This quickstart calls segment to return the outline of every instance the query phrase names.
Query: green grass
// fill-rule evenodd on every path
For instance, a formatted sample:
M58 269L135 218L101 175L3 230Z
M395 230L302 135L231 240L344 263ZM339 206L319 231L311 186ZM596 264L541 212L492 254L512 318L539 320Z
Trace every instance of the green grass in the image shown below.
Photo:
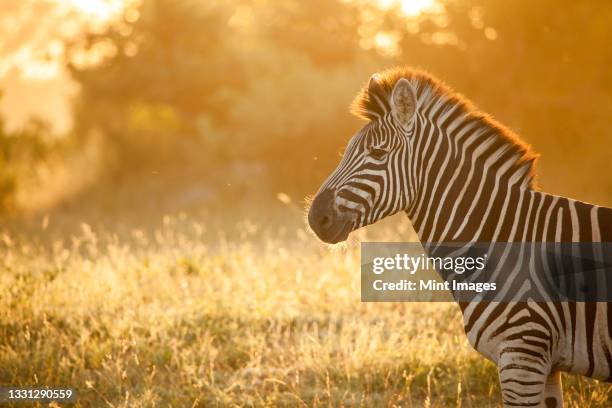
M184 217L168 218L157 228L133 231L120 237L110 232L95 232L85 224L79 233L42 244L30 234L0 233L0 385L27 386L62 385L78 389L78 406L141 407L275 406L499 407L496 369L470 348L463 334L458 308L453 304L397 303L361 303L359 299L359 253L356 241L368 238L367 232L359 232L351 244L341 249L325 247L300 228L262 228L247 222L236 226L237 234L221 234ZM569 407L598 407L612 404L610 385L567 376L565 397ZM373 238L395 240L406 236L407 228L403 224Z

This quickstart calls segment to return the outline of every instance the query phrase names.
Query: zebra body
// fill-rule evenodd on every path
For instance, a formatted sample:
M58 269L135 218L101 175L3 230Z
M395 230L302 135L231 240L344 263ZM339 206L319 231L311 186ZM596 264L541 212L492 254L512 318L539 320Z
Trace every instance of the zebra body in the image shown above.
M372 77L355 100L354 111L369 121L350 141L338 167L322 186L312 204L309 214L309 225L322 240L333 243L345 240L351 231L401 211L407 213L422 243L459 242L504 242L533 243L612 242L612 209L536 191L533 185L533 164L537 156L510 131L477 110L469 103L427 74L409 69L394 69ZM612 377L612 303L600 302L459 302L463 315L465 331L472 346L498 366L504 406L562 407L563 403L559 372L565 371L610 381Z

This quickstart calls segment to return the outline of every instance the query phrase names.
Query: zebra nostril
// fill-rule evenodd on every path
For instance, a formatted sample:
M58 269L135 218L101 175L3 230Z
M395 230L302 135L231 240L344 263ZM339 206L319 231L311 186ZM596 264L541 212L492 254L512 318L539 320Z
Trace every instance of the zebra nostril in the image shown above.
M320 222L320 226L325 229L326 229L332 224L330 216L325 215L321 218Z

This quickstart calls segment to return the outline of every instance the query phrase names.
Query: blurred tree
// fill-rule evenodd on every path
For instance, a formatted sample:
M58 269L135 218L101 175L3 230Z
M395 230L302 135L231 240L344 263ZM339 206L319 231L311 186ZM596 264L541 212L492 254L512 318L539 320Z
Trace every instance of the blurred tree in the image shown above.
M338 154L349 136L359 125L359 121L348 114L348 107L355 93L373 71L383 66L384 58L373 50L367 50L360 46L362 36L359 32L363 13L373 8L357 2L338 0L327 0L268 2L244 0L240 2L242 15L255 24L243 24L241 35L245 41L239 53L246 68L246 85L231 97L231 107L223 130L231 136L233 159L264 163L268 171L267 188L289 192L298 196L313 190L321 180L337 164Z
M70 45L67 59L73 78L80 84L81 92L75 108L76 134L83 136L94 130L101 131L115 151L136 163L149 157L155 162L160 154L168 160L183 141L176 139L196 135L199 116L203 114L220 121L226 110L222 91L235 88L242 83L241 69L233 54L231 40L226 27L230 9L212 4L185 0L150 0L144 2L139 10L128 10L124 19L101 33L90 33L81 41Z
M263 21L260 30L265 39L275 44L280 49L301 54L309 58L315 65L328 66L344 65L354 63L363 51L360 47L360 36L358 32L360 24L360 5L356 2L350 2L334 0L314 0L308 1L290 0L283 2L279 2L272 7L254 8L254 12L258 14L258 21Z
M11 158L12 154L11 149L12 140L8 136L4 130L4 121L0 119L0 215L13 207L17 188L17 176L10 165Z
M234 0L220 4L190 0L145 0L138 10L127 10L125 18L102 33L92 33L69 47L68 58L71 71L82 90L75 107L76 133L80 138L98 129L117 156L117 165L125 168L139 164L204 163L216 171L204 172L210 180L226 185L232 167L247 161L262 164L270 171L260 185L298 194L312 191L337 162L338 152L359 123L346 113L353 95L373 71L398 64L424 67L476 102L483 110L493 113L535 145L553 174L571 177L555 164L578 152L576 137L589 137L579 143L589 158L576 158L575 166L596 168L609 160L601 146L611 141L608 129L612 91L612 54L610 50L612 2L556 2L552 0L503 2L479 0L440 0L441 6L411 17L402 12L400 1L385 9L373 1L359 0L266 1L258 0ZM577 182L566 183L568 191L576 188ZM607 189L612 193L612 178Z
M35 177L37 166L47 158L57 142L50 135L50 128L48 124L35 118L30 119L19 131L6 131L4 120L0 116L0 214L16 208L17 195L22 183Z

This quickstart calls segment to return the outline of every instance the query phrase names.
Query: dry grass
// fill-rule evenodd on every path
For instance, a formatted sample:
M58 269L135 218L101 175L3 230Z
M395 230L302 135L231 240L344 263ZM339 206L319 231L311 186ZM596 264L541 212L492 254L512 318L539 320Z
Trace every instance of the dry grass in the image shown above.
M366 304L359 301L359 253L356 245L330 251L302 229L261 230L248 222L238 225L239 236L229 240L186 218L167 219L151 232L135 230L120 238L110 233L95 232L85 224L79 234L47 244L35 244L33 238L6 233L0 245L0 384L20 386L65 385L78 389L78 406L138 407L257 406L349 406L476 407L500 406L495 367L469 348L464 337L457 308L451 304ZM598 407L611 404L610 385L567 376L566 395L570 407ZM385 233L384 239L394 240L407 233L404 225Z

